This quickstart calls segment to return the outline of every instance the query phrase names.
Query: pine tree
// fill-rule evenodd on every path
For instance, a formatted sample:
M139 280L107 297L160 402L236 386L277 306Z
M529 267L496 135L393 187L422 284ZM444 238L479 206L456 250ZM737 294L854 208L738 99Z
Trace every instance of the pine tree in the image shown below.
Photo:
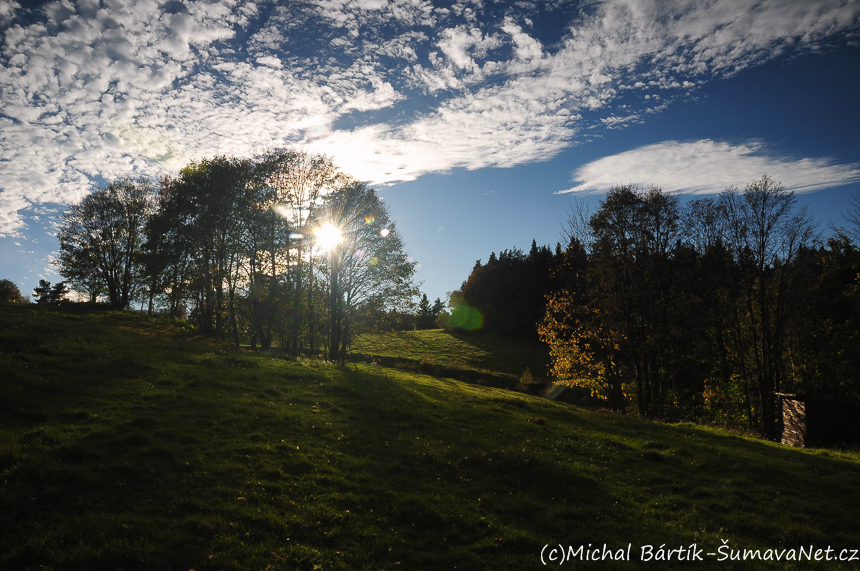
M38 287L34 288L34 292L33 297L37 297L37 303L43 304L44 303L50 303L51 295L51 282L40 278Z
M54 303L62 300L68 294L68 290L66 286L66 282L59 282L51 288L49 295L49 303Z
M434 327L436 320L444 309L444 305L440 298L437 297L433 304L431 310L431 314L433 319Z
M36 303L45 304L51 304L62 300L68 292L66 285L66 282L58 282L56 285L52 286L50 281L40 279L38 287L34 288L34 292L33 296L38 298Z
M435 327L435 318L432 313L432 309L428 298L426 294L423 294L418 306L418 311L417 315L418 319L418 329L429 329Z

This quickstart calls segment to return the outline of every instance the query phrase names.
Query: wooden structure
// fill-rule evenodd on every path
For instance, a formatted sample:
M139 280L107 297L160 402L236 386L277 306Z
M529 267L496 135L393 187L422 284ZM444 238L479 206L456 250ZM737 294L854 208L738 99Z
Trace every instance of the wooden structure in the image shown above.
M860 411L857 406L817 399L800 399L794 394L776 393L780 403L782 426L781 443L797 447L822 447L860 444Z

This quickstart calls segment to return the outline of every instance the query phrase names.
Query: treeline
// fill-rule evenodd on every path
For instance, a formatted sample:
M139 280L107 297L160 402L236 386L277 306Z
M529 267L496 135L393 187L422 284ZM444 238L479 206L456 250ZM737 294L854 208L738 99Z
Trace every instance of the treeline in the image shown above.
M546 307L546 297L559 286L563 276L557 271L565 258L560 243L553 252L548 246L538 247L534 239L528 254L516 248L501 251L497 257L493 251L485 265L478 259L469 277L452 297L452 318L441 322L442 326L463 326L471 317L473 326L479 325L482 330L495 332L503 335L537 339L536 323L543 317Z
M591 390L618 411L634 404L641 414L672 419L699 420L754 429L772 438L778 430L777 392L854 403L860 399L860 250L843 229L822 244L813 221L784 187L765 176L741 189L729 189L717 197L697 199L682 205L678 197L653 188L617 187L609 191L594 214L576 208L570 216L570 244L563 252L534 247L527 257L516 251L476 266L460 292L453 296L463 305L481 309L487 327L507 333L519 327L538 334L551 348L552 375ZM537 295L547 292L539 313Z
M290 150L278 150L253 159L218 157L190 164L177 175L159 181L122 179L94 192L60 216L58 272L78 291L86 294L92 302L104 297L113 308L124 309L136 302L173 317L189 320L207 335L239 344L242 339L266 349L276 344L296 355L302 351L321 352L329 359L342 361L354 334L392 314L408 312L417 291L412 282L414 265L404 252L403 243L386 208L373 189L339 171L327 157Z

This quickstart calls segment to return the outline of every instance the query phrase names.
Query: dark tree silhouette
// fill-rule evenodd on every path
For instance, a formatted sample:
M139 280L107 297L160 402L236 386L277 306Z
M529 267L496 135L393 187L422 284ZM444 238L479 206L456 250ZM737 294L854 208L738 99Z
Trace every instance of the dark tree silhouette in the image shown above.
M26 303L29 301L21 293L17 285L9 279L2 279L0 282L0 302L21 303Z
M154 194L153 184L145 179L122 178L111 183L105 188L94 191L79 204L72 206L60 216L60 229L57 234L60 245L60 255L56 263L60 274L65 277L78 289L88 294L93 302L102 291L107 294L111 306L117 309L126 309L143 286L141 256L145 224L152 211Z

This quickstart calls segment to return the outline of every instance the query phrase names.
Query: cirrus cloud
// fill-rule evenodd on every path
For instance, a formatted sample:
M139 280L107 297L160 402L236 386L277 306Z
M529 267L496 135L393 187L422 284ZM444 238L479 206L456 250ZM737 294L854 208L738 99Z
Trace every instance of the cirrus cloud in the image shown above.
M795 192L806 192L833 187L860 181L860 164L839 164L827 158L798 158L782 157L769 152L761 142L754 142L736 145L711 140L701 140L692 142L669 141L642 147L596 160L576 170L573 179L581 184L558 193L606 191L614 186L627 184L654 185L664 190L698 194L718 193L731 186L742 186L767 174Z

